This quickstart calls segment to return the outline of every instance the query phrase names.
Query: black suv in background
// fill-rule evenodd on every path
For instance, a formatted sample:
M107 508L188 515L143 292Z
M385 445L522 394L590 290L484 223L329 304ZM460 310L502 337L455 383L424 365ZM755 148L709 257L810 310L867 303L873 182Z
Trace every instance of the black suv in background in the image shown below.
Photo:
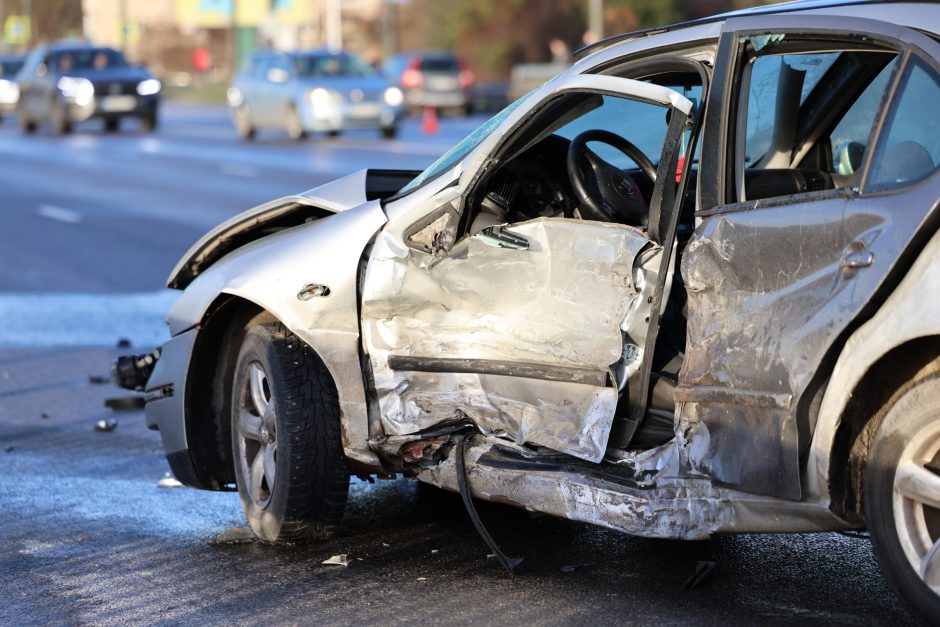
M452 53L444 51L430 51L401 54L391 58L383 65L383 71L390 80L401 88L405 96L405 103L409 110L416 111L426 107L454 110L464 114L472 113L472 92L475 82L475 76L463 60Z
M33 133L39 124L49 122L57 134L70 133L73 123L93 118L102 118L106 131L116 131L123 117L137 117L143 131L153 131L156 127L161 83L143 67L129 64L121 53L111 48L74 44L57 44L38 48L30 54L17 78L20 93L17 111L21 130L25 133Z

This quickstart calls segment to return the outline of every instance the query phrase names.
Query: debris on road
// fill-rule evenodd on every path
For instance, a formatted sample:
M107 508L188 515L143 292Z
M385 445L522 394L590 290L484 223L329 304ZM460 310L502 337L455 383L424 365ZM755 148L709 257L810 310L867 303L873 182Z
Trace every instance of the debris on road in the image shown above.
M88 378L89 383L93 385L99 385L106 384L110 382L110 378L105 376L99 375L89 375Z
M101 432L109 432L114 430L118 425L118 421L113 418L109 418L100 420L95 423L95 430Z
M176 479L168 472L158 481L158 488L165 488L169 489L182 487L184 485Z
M143 409L145 404L144 396L126 396L106 399L104 402L104 406L115 411L131 411Z
M594 565L594 563L582 563L584 564L579 564L565 565L560 568L561 572L568 573L573 572L579 569L589 567Z
M208 544L212 546L219 546L243 544L249 544L255 542L255 536L248 527L233 527L217 535L208 541Z
M324 565L335 565L348 566L348 560L346 554L338 554L340 555L335 555L326 560L321 563Z
M695 571L691 577L684 584L683 588L687 590L693 589L706 580L711 576L716 566L716 563L711 561L698 561L696 567Z
M14 446L9 446L5 448L5 452L8 453L12 452L15 448Z
M49 415L46 413L44 412L40 414L40 418L44 420L49 419Z
M132 343L129 339L125 338L120 338L116 345L117 348L121 349L132 348Z
M420 581L425 581L428 579L425 577L419 577L415 580Z

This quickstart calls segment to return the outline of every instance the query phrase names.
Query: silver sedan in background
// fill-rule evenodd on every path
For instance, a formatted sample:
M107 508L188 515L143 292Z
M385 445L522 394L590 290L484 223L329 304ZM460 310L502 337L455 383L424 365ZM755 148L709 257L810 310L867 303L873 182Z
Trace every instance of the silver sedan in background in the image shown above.
M356 56L343 52L315 50L302 52L260 52L253 55L234 81L227 94L238 135L244 139L252 139L259 128L285 128L292 139L303 140L309 132L324 131L330 135L337 135L344 130L354 128L379 128L384 138L394 138L404 111L402 90L388 82L379 72Z

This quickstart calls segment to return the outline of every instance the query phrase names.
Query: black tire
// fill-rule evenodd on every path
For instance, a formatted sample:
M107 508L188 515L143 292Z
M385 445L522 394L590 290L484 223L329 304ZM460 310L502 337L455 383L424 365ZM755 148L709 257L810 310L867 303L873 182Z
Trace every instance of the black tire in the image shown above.
M234 110L234 121L238 137L243 140L250 141L254 139L256 135L256 130L252 123L250 109L247 104L243 103Z
M382 137L385 139L393 139L397 138L398 130L397 126L392 126L390 127L383 127L381 130Z
M53 133L57 135L66 135L72 133L72 123L68 118L67 104L63 103L56 103L52 105L53 107L52 115L51 117Z
M910 383L894 396L874 437L865 472L864 500L867 523L879 564L887 580L895 591L926 624L940 624L940 594L931 588L913 566L911 556L905 552L902 534L914 553L918 544L940 542L940 509L926 504L896 507L896 499L904 498L895 481L899 470L908 467L908 456L922 445L927 452L914 455L927 471L940 476L940 449L940 440L929 434L940 434L940 375L934 374ZM928 537L919 539L904 530L915 515ZM933 563L940 569L940 554Z
M307 134L303 127L299 114L295 106L290 106L286 115L286 127L289 137L295 141L302 141L306 139Z
M337 138L341 136L341 130L337 129L326 130L326 136L332 139L333 139Z
M117 132L120 127L120 118L104 118L104 128L105 132L112 133Z
M242 504L250 528L263 541L271 543L300 542L325 539L338 527L348 495L349 473L341 441L338 396L330 374L315 352L278 322L265 322L270 318L256 318L249 326L236 362L232 392L232 441L237 483ZM267 376L263 387L273 409L274 477L272 487L265 481L259 482L257 491L252 492L250 475L253 462L264 453L261 447L251 456L253 440L244 438L239 418L242 408L248 407L249 419L253 409L250 378L259 364ZM265 497L265 485L268 489L265 503L260 503L255 496ZM266 423L259 418L262 433Z
M150 133L155 131L158 126L158 119L156 111L154 111L141 116L139 119L140 130L145 133Z
M27 135L36 133L37 128L37 124L23 113L21 111L18 115L18 123L21 133Z

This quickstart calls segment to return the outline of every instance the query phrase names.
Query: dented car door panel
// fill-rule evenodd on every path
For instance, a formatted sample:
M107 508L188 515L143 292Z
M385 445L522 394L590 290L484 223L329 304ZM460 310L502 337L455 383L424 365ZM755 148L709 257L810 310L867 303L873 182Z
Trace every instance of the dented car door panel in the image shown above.
M639 289L634 282L635 263L652 244L646 235L633 227L568 219L542 218L511 226L511 232L529 242L526 251L495 246L480 237L465 238L446 254L436 255L402 245L385 232L376 243L369 264L363 296L363 334L372 365L384 431L392 436L415 433L444 421L468 417L487 432L504 432L520 443L529 442L597 462L603 457L618 397L617 383L611 370L621 357L623 342L622 325L646 298L656 281L644 281Z

